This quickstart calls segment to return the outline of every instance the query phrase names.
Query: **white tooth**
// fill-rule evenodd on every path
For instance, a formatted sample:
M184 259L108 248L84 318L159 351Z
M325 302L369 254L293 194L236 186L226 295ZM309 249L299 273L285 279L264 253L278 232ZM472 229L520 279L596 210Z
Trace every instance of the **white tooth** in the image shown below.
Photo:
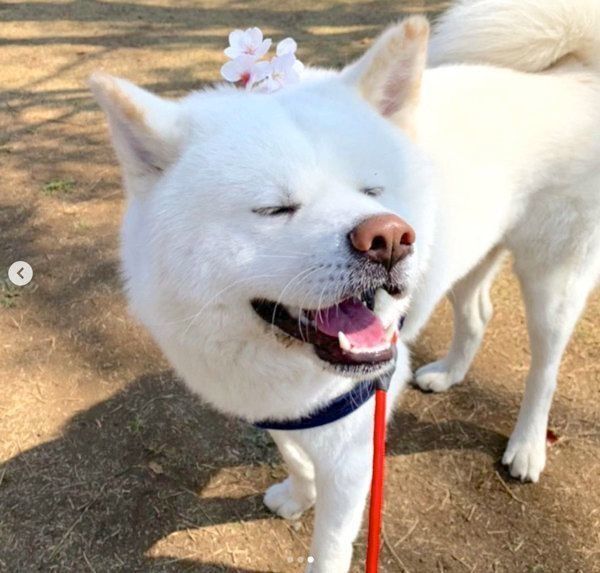
M383 288L378 288L375 294L374 312L378 317L386 330L391 325L394 319L395 312L394 305L394 300Z
M356 355L373 354L379 353L379 352L387 350L391 346L388 344L383 344L375 347L359 348L352 348L351 353Z
M351 351L351 344L349 340L346 336L342 331L338 331L338 339L340 348L347 351Z

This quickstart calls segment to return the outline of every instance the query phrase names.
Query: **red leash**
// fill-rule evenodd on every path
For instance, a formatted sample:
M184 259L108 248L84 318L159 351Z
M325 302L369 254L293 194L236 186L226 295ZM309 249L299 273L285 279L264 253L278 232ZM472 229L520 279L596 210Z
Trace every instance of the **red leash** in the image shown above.
M376 392L374 427L373 452L373 467L369 514L369 521L366 566L366 573L377 573L378 567L380 548L383 494L386 429L386 403L387 391L379 387Z

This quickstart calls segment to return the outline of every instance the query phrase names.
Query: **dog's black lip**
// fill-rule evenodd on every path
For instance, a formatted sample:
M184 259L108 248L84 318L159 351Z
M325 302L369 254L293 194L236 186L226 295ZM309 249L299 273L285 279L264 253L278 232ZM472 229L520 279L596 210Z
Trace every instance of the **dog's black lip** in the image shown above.
M404 294L404 289L400 287L393 285L389 285L391 286L386 286L386 289L388 293L392 296L403 296Z
M255 312L268 324L276 327L288 336L313 346L316 354L320 359L330 364L343 366L380 367L395 360L396 354L395 345L376 353L360 354L348 353L340 348L338 338L329 336L307 325L303 324L296 318L292 317L284 306L264 299L252 299L251 304Z

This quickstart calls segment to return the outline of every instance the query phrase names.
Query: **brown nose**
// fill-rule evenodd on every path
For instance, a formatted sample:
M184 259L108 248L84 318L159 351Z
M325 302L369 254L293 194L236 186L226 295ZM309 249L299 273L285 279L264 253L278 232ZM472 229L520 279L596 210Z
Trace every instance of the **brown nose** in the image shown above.
M383 265L389 270L397 263L408 255L411 251L411 246L415 241L415 233L411 226L398 216L391 214L383 214L368 218L357 225L349 234L350 241L355 250L365 255L370 259Z

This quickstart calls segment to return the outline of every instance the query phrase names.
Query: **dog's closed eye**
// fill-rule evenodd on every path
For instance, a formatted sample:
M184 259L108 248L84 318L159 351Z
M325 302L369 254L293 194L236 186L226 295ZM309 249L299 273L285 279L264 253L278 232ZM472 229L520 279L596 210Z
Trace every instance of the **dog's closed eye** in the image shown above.
M383 192L385 187L381 186L375 186L373 187L365 187L361 189L361 192L367 196L376 197L380 196Z
M301 205L299 204L293 204L291 205L285 205L262 207L252 209L252 212L261 216L275 217L278 216L290 216L296 213L300 209Z

